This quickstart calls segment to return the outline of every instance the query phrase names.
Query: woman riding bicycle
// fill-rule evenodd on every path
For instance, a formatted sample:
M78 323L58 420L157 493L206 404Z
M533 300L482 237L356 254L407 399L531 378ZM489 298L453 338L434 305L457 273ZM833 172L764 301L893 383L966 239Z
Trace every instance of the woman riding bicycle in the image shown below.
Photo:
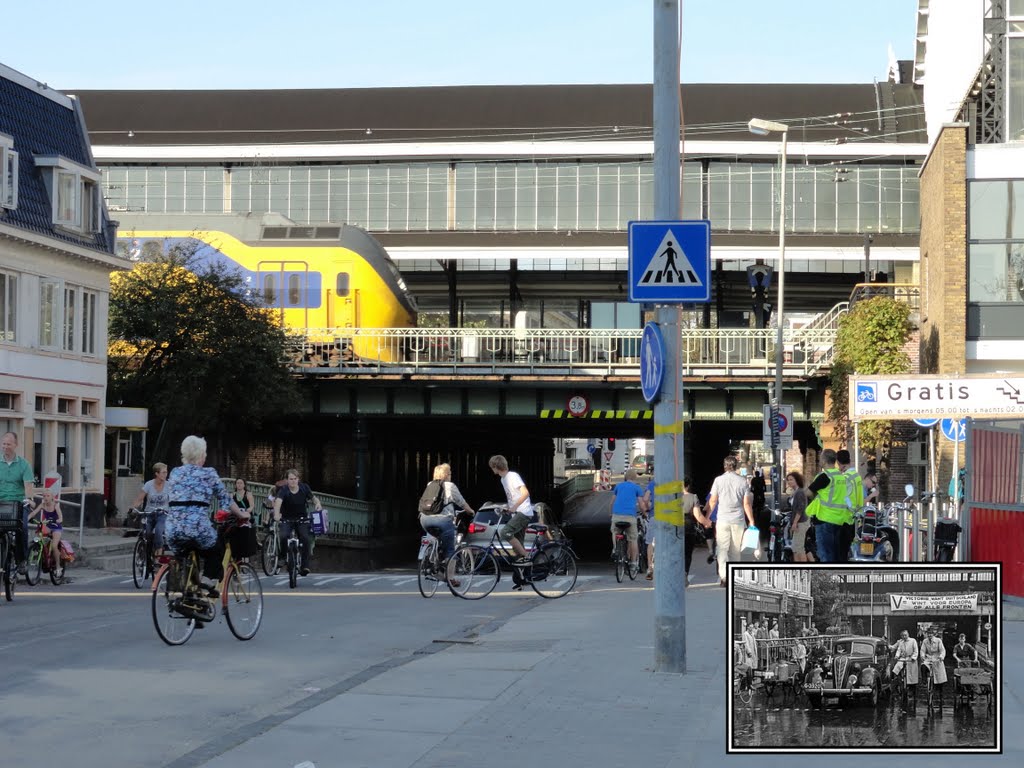
M312 501L317 512L322 509L320 501L312 492L308 485L300 481L300 476L297 469L289 469L286 474L287 483L278 489L274 504L273 518L280 521L280 537L281 551L287 551L287 540L290 538L293 528L302 544L300 567L300 575L305 576L309 575L309 559L312 546L312 537L310 533L310 523L307 513L307 504Z
M145 533L153 537L153 550L155 554L160 554L164 545L166 514L169 509L169 489L167 484L168 466L160 461L153 465L154 477L143 485L139 494L131 506L141 509L144 502L146 511L153 513L147 517L145 525Z
M925 639L920 647L922 662L922 668L928 667L931 674L932 683L937 689L940 703L942 699L942 691L947 679L944 661L946 655L946 651L941 639L937 634L934 626L930 626L927 630Z
M170 495L165 532L166 543L178 555L195 548L203 560L203 576L212 582L203 585L212 598L218 596L217 586L223 575L223 548L219 545L217 532L210 520L210 502L215 500L220 508L228 509L240 519L249 520L249 513L240 509L229 496L215 469L204 466L207 454L206 440L190 434L181 444L182 465L172 470L169 477Z

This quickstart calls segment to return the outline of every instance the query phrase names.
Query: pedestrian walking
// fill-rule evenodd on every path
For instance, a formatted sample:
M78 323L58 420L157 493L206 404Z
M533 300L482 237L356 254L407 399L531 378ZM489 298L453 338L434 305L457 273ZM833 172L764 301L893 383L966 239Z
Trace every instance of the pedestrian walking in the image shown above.
M793 471L787 474L786 478L787 492L786 508L789 515L789 534L791 541L791 550L795 562L808 562L805 546L810 521L806 512L808 503L803 476L798 472Z
M711 509L717 506L716 537L720 586L726 587L726 566L728 562L740 562L744 559L741 554L741 546L743 535L747 525L754 526L754 521L751 495L746 481L737 471L738 462L735 456L729 455L723 459L723 473L714 480L708 504Z

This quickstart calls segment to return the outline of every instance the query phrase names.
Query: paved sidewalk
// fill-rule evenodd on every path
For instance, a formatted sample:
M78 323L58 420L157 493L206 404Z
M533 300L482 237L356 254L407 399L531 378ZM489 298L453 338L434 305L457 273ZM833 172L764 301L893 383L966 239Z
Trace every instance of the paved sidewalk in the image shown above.
M702 562L695 570L697 583L687 591L687 674L681 675L653 673L653 598L648 581L615 585L553 601L532 600L531 607L491 632L484 631L471 643L432 643L415 656L370 670L290 712L237 733L236 746L218 755L191 755L172 766L203 765L212 768L291 768L308 761L320 768L363 766L370 768L441 768L479 764L497 768L535 764L596 767L637 765L646 768L688 768L722 763L767 766L865 766L865 755L726 755L725 591L713 583L711 569ZM1024 733L1014 725L1024 717L1024 668L1010 662L1004 682L1004 754L972 758L965 755L868 756L869 764L957 766L985 759L987 765L1019 764L1024 754ZM1006 622L1003 638L1011 660L1024 645L1024 622Z

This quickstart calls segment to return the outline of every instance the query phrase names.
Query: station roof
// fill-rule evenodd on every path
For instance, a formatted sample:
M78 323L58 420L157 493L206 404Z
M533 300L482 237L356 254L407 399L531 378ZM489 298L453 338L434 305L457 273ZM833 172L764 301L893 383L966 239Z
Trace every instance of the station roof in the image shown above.
M346 142L353 143L542 140L634 140L651 138L653 117L651 84L595 85L538 85L269 90L68 90L80 99L94 145L219 145ZM922 90L914 85L885 82L870 84L695 84L682 86L683 107L688 139L754 141L745 124L754 116L788 123L792 141L811 141L921 143L926 141Z

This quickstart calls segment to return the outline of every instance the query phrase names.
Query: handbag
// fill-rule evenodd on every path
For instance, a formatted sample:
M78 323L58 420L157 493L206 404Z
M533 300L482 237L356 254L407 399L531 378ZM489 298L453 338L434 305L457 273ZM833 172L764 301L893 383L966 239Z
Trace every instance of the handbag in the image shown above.
M759 545L759 529L754 526L749 526L743 533L741 544L741 552L751 552L756 551Z

